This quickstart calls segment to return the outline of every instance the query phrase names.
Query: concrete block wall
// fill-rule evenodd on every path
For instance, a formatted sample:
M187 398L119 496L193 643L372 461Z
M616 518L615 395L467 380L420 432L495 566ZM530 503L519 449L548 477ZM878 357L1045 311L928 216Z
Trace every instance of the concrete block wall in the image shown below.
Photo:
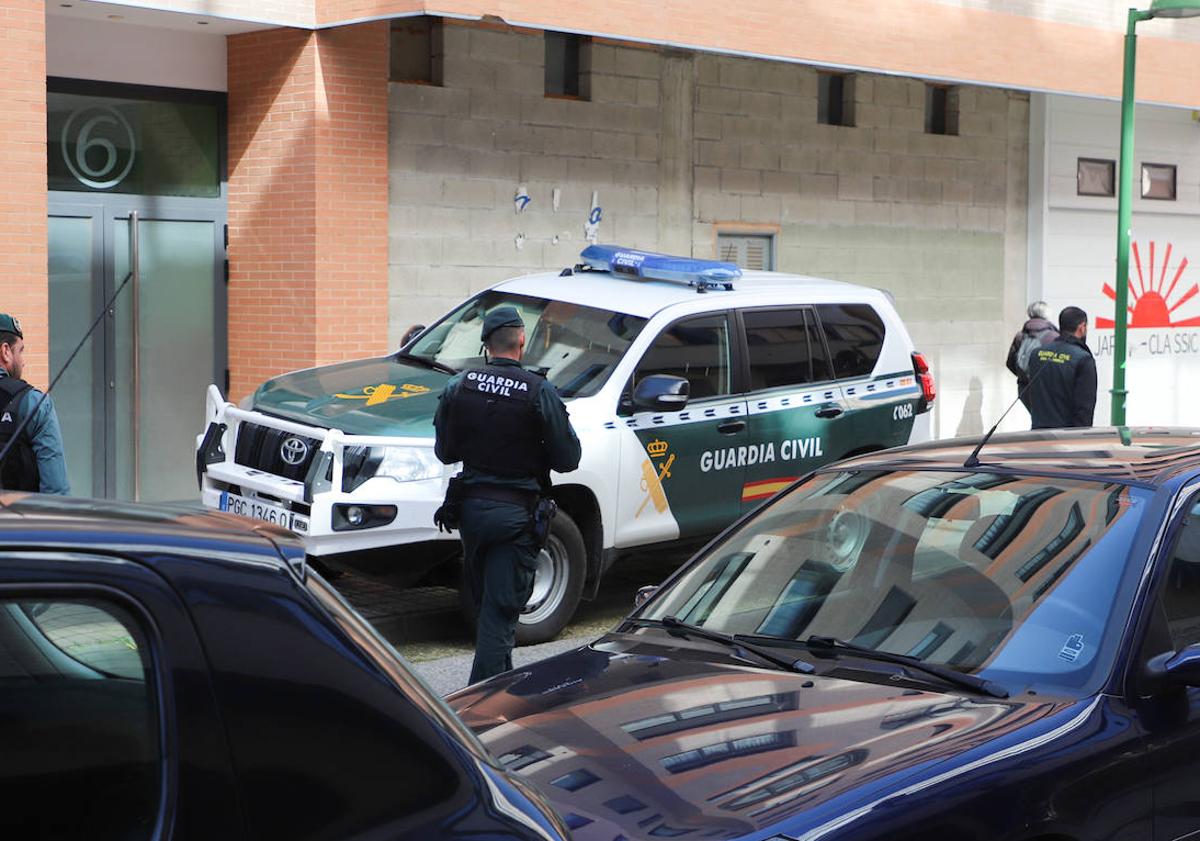
M396 341L410 323L427 322L474 291L508 277L548 267L561 268L577 262L594 193L602 209L601 238L646 248L656 246L660 59L657 51L592 44L591 102L543 96L544 44L542 33L510 32L445 23L444 28L444 86L393 84L390 90L390 213L391 337ZM519 214L514 196L523 185L531 200Z
M859 73L856 82L856 127L817 124L817 72L805 65L678 52L598 42L591 46L591 102L544 97L542 34L446 23L444 86L390 85L390 337L394 345L410 323L427 323L473 292L512 275L571 265L584 245L584 224L595 192L603 212L599 240L704 257L716 256L717 231L774 233L777 269L853 281L890 290L916 342L935 366L941 392L934 424L940 436L986 430L1016 393L1003 358L1024 306L1028 97L988 88L961 88L959 136L933 136L924 133L925 86L919 80ZM513 198L523 186L532 201L518 214Z

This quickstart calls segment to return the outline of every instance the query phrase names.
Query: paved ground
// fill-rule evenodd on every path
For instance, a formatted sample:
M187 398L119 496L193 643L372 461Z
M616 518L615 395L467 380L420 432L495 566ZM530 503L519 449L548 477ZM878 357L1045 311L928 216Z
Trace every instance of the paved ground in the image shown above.
M459 612L457 591L442 587L426 587L397 590L385 584L354 574L347 574L332 582L353 605L388 638L431 686L442 695L466 686L473 655L473 637ZM600 636L633 608L634 595L640 586L661 583L691 552L660 550L619 560L608 573L595 600L583 602L574 618L557 640L541 645L515 649L514 666L530 663L584 644Z

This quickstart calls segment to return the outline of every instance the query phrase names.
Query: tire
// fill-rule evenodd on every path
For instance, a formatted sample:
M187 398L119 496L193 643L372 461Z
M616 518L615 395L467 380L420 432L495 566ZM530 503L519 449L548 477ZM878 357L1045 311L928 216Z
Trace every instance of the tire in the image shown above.
M581 598L586 572L586 550L581 532L569 515L560 509L552 522L550 534L546 546L539 555L533 593L520 618L516 631L516 645L531 645L553 640L573 617ZM474 607L469 580L464 573L459 586L460 608L472 629L475 623Z

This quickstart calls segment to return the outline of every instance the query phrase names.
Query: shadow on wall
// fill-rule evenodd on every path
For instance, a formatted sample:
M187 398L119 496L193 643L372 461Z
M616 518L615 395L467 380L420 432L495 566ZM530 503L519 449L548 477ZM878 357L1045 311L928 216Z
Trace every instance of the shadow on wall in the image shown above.
M963 407L963 412L956 431L956 437L982 435L984 428L982 415L983 395L982 381L977 377L970 377L968 394Z

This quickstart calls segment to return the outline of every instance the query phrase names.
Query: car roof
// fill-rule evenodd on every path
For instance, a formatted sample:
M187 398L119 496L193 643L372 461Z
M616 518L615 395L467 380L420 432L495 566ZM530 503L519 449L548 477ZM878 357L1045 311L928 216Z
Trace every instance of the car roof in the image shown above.
M680 282L640 279L597 270L565 271L557 273L538 273L510 279L498 284L494 288L526 295L568 301L605 310L618 311L647 318L672 305L695 302L699 293L696 289ZM714 301L728 301L731 306L773 294L781 298L780 303L790 302L787 291L802 291L806 295L818 295L822 293L843 297L852 292L853 299L869 299L882 294L879 290L839 281L778 272L744 271L742 277L733 282L734 290L715 290L704 293ZM715 302L713 308L721 308Z
M280 528L237 516L186 505L162 505L20 493L0 493L0 543L5 549L24 548L82 550L136 551L149 554L155 552L221 558L260 566L265 562L285 566L285 556L294 564L304 557L294 536Z
M1017 472L1024 471L1078 478L1102 479L1148 485L1161 485L1182 474L1200 469L1200 429L1169 427L1108 427L1104 428L1045 430L994 434L979 452L979 465L970 469L981 473L993 469ZM964 464L983 436L935 441L859 456L838 464L837 468L899 467L934 470L940 469L963 470Z

